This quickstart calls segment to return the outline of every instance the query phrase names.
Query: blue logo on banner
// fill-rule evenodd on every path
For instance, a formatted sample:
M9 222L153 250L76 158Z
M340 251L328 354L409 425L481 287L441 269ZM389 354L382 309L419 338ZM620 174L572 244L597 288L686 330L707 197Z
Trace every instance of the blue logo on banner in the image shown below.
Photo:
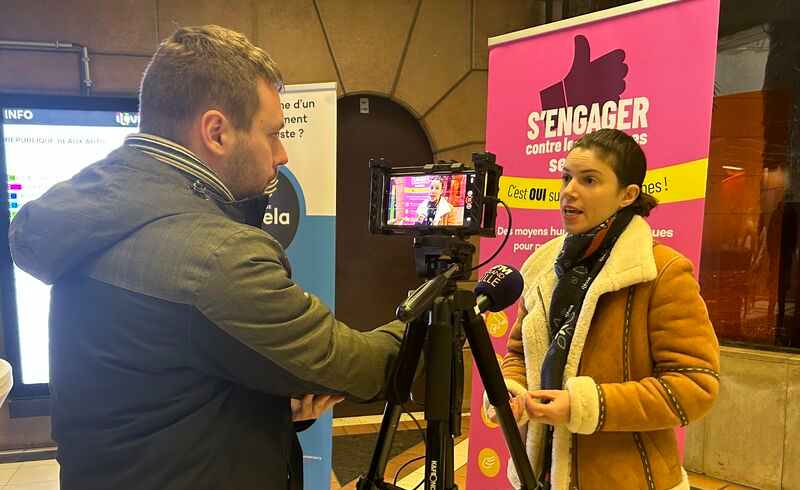
M290 172L284 168L280 168L278 175L278 183L275 192L270 196L269 203L265 211L261 228L267 232L281 244L286 251L289 247L296 235L301 218L300 200L296 188L296 181L293 176L289 178Z

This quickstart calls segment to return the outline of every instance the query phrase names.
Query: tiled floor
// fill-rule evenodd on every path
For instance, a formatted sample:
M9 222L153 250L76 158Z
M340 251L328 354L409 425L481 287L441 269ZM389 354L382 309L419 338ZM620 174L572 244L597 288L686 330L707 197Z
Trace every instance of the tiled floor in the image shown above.
M752 487L741 486L701 475L690 474L689 474L690 485L695 489L700 490L753 490Z
M0 489L5 490L58 490L58 476L59 468L56 460L46 460L34 461L0 464Z
M381 416L373 417L357 417L334 420L334 435L368 433L377 431ZM690 485L697 490L755 490L750 487L741 486L720 480L689 473ZM456 446L454 450L454 459L457 469L455 473L455 481L459 489L465 489L467 456L469 440L463 436L456 440ZM419 461L408 466L401 472L398 484L401 488L412 489L421 480L424 471L423 461ZM396 469L409 460L419 456L424 456L424 449L421 443L406 451L389 462L385 475L387 479L395 473ZM332 489L354 490L356 481L348 482L340 482L332 475ZM405 413L401 418L399 429L408 428L416 428ZM465 415L462 419L462 434L467 435L469 428L469 416ZM413 414L424 426L423 413Z
M54 460L44 460L0 464L0 490L58 490L58 463ZM333 435L348 434L358 434L376 432L381 419L379 415L374 417L354 417L334 420ZM457 439L454 454L455 465L458 469L455 473L455 481L460 489L465 489L467 452L469 442L467 436L469 424L469 417L462 417L462 433L465 435ZM754 490L748 487L741 486L699 475L689 474L691 486L699 490ZM398 485L402 488L412 489L422 478L424 471L424 461L420 460L407 466L399 474ZM404 463L425 454L423 444L419 443L393 459L387 465L385 475L387 479L391 478ZM331 489L355 490L356 481L340 482L332 474ZM402 415L399 430L408 430L417 428L407 415ZM414 414L419 421L423 414Z

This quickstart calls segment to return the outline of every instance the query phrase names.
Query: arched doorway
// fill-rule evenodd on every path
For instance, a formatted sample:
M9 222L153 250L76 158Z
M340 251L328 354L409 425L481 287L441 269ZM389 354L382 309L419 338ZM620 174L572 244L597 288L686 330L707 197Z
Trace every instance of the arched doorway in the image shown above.
M368 227L370 173L368 165L369 159L384 158L399 166L429 163L433 161L433 153L428 139L417 119L400 105L385 97L372 95L356 94L339 99L337 109L337 180L336 235L336 317L356 329L364 331L393 320L395 309L407 295L408 290L416 288L422 281L416 274L411 238L370 235ZM384 403L358 404L344 402L336 407L335 416L350 416L382 413ZM367 109L362 109L362 99L366 99Z

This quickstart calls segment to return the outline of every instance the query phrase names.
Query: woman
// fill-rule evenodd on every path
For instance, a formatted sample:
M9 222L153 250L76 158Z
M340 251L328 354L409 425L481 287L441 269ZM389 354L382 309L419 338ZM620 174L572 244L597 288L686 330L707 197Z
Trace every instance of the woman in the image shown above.
M452 206L443 195L443 190L444 184L441 177L434 177L430 182L430 189L428 199L419 204L417 211L417 223L432 226L436 226L455 225L455 214Z
M687 477L680 464L674 428L696 420L709 410L718 393L719 348L689 260L670 248L653 241L651 231L644 219L658 202L640 189L647 169L643 151L632 138L619 130L603 129L577 140L565 163L559 204L566 234L543 245L524 264L525 289L502 368L512 400L512 408L526 438L527 451L534 471L546 488L557 490L690 490ZM487 414L494 419L493 408Z

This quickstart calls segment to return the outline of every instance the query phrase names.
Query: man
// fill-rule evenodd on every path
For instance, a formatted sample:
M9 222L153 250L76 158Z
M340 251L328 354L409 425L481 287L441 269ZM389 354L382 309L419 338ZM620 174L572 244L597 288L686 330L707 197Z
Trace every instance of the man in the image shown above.
M453 225L457 224L455 214L452 206L443 195L443 181L441 177L434 177L430 182L430 188L428 200L421 202L417 209L417 223L422 225L435 226Z
M144 74L140 94L141 134L129 136L122 147L22 208L10 227L11 252L18 266L52 286L50 340L53 437L58 444L61 490L302 489L302 459L292 421L317 416L345 396L366 401L383 396L402 336L402 324L393 324L362 334L336 321L327 307L292 282L287 258L279 243L259 228L266 202L266 190L275 180L277 169L289 161L278 134L284 124L280 103L281 75L270 57L239 34L216 26L181 28L159 47Z

